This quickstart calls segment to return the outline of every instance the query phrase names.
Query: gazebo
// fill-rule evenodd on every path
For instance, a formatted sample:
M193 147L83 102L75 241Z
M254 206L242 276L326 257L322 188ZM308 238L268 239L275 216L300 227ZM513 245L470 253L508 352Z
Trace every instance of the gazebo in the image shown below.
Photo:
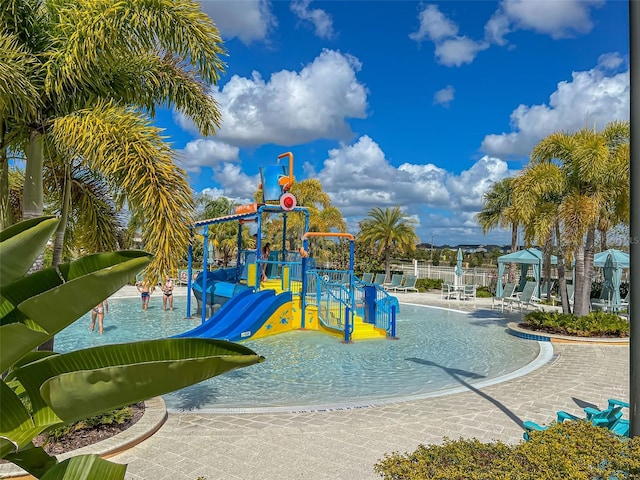
M630 268L630 258L628 253L614 249L609 249L595 254L594 259L594 267L604 268L609 254L612 258L613 272L612 278L613 284L613 296L611 299L611 303L617 305L621 303L620 294L620 289L622 274L622 270Z
M498 257L498 272L496 292L496 296L502 295L502 278L504 274L505 264L516 263L521 265L520 291L524 286L530 266L533 270L533 275L537 283L536 296L539 297L540 293L540 283L543 261L543 256L541 251L534 248L529 248ZM557 257L552 255L551 262L553 265L557 265Z

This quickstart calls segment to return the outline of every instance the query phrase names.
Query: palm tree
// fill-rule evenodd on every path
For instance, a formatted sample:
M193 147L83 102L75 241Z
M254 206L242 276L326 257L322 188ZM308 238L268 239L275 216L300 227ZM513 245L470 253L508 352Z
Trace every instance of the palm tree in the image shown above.
M495 228L511 228L511 252L516 252L518 248L518 229L520 220L515 212L510 213L509 207L512 205L512 178L508 177L492 184L491 188L483 194L483 201L482 210L475 216L476 220L481 227L484 234ZM509 269L508 278L510 282L514 281L516 272L516 268L515 264L511 264Z
M521 219L524 229L525 244L544 243L544 255L546 280L550 281L550 270L551 256L554 238L557 242L557 265L559 288L564 313L570 313L570 307L567 295L565 269L565 257L571 258L572 253L567 251L567 246L562 243L561 229L563 224L562 212L560 207L566 188L566 180L559 166L551 163L529 164L521 174L514 178L512 182L512 204L509 208L509 214Z
M14 0L0 5L0 38L18 45L12 50L25 59L15 67L25 74L7 77L8 90L0 88L0 110L4 153L7 149L24 152L26 160L23 215L25 219L41 215L43 210L43 180L44 160L70 163L76 160L103 178L110 187L117 207L127 205L144 216L143 236L147 247L156 255L148 270L153 277L173 269L177 260L186 248L193 204L185 172L174 165L172 152L158 129L151 126L145 117L154 115L157 105L172 106L191 118L204 135L212 134L220 121L217 105L209 94L208 84L216 83L224 67L219 55L224 54L218 30L196 2L191 0L70 0L63 2L52 0ZM11 97L24 98L34 87L36 103L23 111L11 113ZM5 56L0 54L0 73L11 67Z
M415 221L404 214L399 206L396 207L383 209L379 207L375 207L369 211L367 216L360 224L361 231L359 236L362 241L375 247L378 252L382 254L384 261L385 271L387 282L391 276L390 265L391 255L397 251L404 253L408 253L413 251L419 239L415 232Z
M630 164L629 147L630 127L629 122L614 121L606 125L602 131L585 128L574 133L556 132L543 139L532 151L531 160L532 164L551 163L558 165L564 179L565 187L559 209L562 226L561 232L563 241L575 257L575 276L574 313L579 316L589 313L589 302L593 272L593 262L596 231L607 224L628 223L629 201L629 174Z

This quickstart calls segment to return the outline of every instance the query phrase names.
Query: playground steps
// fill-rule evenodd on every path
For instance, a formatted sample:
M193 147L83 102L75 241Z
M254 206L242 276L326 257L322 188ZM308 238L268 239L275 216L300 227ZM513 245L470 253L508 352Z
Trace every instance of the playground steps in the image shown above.
M380 329L369 323L365 323L361 317L355 316L354 322L354 326L352 334L352 340L380 339L386 337L386 332Z

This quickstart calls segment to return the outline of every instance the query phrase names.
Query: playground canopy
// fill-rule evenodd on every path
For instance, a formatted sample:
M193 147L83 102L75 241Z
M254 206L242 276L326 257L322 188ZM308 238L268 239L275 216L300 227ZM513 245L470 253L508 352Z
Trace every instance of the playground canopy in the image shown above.
M528 271L530 266L533 268L533 275L537 284L535 295L539 298L540 293L539 291L543 260L543 256L541 251L534 248L529 248L498 257L498 278L496 290L496 296L502 295L502 278L504 274L505 264L516 263L521 265L520 291L523 288L526 281ZM551 264L557 265L557 256L551 256Z

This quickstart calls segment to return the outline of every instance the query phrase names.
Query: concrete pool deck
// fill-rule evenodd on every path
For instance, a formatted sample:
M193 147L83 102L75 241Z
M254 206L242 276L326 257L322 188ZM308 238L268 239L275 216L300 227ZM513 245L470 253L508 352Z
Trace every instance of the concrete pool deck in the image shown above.
M374 474L373 465L387 453L413 451L420 444L442 443L443 438L476 438L482 441L500 440L514 444L522 439L522 422L528 420L544 423L552 422L558 409L581 415L583 406L594 404L602 408L610 397L628 400L629 345L581 344L552 343L553 358L541 367L526 375L480 389L466 384L463 378L455 377L467 390L462 393L371 407L295 413L255 413L223 414L171 413L157 432L139 444L110 458L111 461L128 464L126 479L131 480L195 480L199 479L259 480L363 480L381 478ZM474 301L441 300L439 292L397 294L400 302L445 307L468 311L491 309L491 298ZM126 287L111 298L138 295L134 287ZM521 313L504 312L508 321L519 321ZM186 295L186 287L176 287L176 295ZM151 302L162 302L157 294L151 297Z

